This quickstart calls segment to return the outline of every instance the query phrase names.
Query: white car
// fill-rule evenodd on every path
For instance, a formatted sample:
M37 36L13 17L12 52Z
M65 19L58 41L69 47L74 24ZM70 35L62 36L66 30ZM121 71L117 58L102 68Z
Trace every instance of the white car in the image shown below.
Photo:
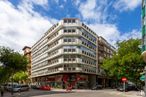
M12 89L12 83L8 83L5 85L5 89L9 91ZM14 86L18 85L18 83L13 83L13 87Z
M12 86L12 85L8 87L7 88L8 91L19 92L21 88L21 86L19 85L13 85L13 88Z

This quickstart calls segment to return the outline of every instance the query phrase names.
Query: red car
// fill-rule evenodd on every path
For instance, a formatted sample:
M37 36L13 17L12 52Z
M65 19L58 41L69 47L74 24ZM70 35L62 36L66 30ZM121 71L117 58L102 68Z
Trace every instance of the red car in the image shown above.
M51 87L49 86L40 86L40 88L38 89L42 90L46 90L50 91L51 89Z

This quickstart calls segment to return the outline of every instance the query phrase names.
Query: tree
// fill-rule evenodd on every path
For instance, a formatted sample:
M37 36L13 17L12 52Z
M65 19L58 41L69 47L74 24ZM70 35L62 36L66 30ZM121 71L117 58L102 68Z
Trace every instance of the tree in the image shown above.
M128 79L129 80L137 83L139 81L140 73L141 72L143 71L145 63L144 63L142 58L141 55L141 51L139 47L138 47L141 43L139 39L130 39L126 41L124 41L117 43L118 48L117 53L114 54L112 58L106 59L104 61L101 67L104 69L108 76L113 77L114 77L119 80L123 77L127 77Z
M28 63L26 58L22 55L17 52L16 52L13 50L9 48L4 47L0 47L0 62L2 63L1 70L2 68L1 72L6 72L7 75L8 73L9 77L7 78L8 80L11 75L12 76L17 72L21 71L25 71L26 69L26 67ZM4 74L6 73L2 73Z
M22 72L18 72L14 74L13 78L15 82L22 82L28 79L28 75L27 72L21 71Z
M1 66L0 67L0 83L4 83L5 81L9 80L8 77L9 79L9 74L7 69L6 69Z

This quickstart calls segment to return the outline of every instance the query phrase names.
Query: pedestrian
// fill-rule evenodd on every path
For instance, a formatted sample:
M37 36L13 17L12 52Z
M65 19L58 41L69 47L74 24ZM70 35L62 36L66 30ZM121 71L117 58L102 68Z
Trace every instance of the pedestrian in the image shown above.
M1 93L1 97L5 96L4 95L4 86L1 86L0 89Z

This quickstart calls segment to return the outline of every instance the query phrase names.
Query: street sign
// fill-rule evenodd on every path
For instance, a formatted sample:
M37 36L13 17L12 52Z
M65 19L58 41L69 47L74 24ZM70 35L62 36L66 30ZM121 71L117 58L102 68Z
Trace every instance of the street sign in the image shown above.
M122 79L121 80L123 81L124 93L126 89L126 84L127 78L126 77L122 77Z
M123 82L126 82L127 80L126 76L125 78L124 76L122 79Z
M144 81L145 79L145 75L142 75L140 78L141 81Z

